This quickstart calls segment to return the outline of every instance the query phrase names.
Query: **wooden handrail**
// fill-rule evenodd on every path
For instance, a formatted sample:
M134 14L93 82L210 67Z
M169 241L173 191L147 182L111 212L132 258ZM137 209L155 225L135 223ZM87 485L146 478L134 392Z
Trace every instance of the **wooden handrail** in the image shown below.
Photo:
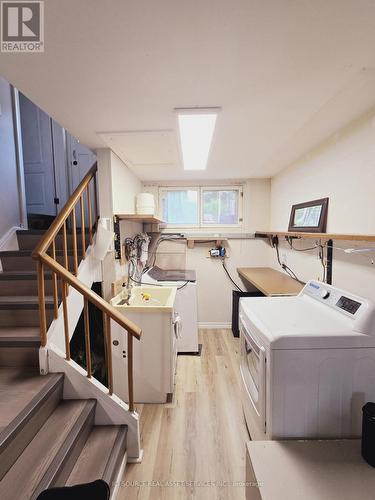
M95 163L82 180L69 199L46 232L36 248L35 249L32 254L33 258L36 259L41 255L47 251L53 240L57 235L62 226L69 216L75 207L81 196L96 173L97 169L97 164Z
M86 298L105 314L109 316L114 321L129 332L131 335L139 340L142 333L141 329L130 320L125 317L120 313L110 304L79 280L56 261L52 259L49 255L45 254L41 256L41 260L65 281Z
M85 191L86 195L88 214L88 226L89 244L93 243L92 223L93 221L90 190L93 182L94 188L95 221L98 217L96 190L96 179L97 166L96 162L83 179L62 209L31 255L37 262L40 329L41 347L47 346L47 327L44 272L47 266L52 272L53 282L54 316L56 320L58 313L58 298L57 279L60 278L63 310L66 360L70 360L70 340L67 296L70 285L83 297L86 364L88 378L92 378L89 316L88 304L92 303L102 312L104 321L104 342L109 394L113 395L113 371L111 349L111 327L110 320L114 321L127 332L128 346L128 375L129 411L134 411L133 348L133 337L139 340L142 334L141 329L135 324L120 313L116 309L77 278L78 270L76 207L80 204L82 259L85 259L86 247L85 222ZM74 275L69 268L67 229L68 217L71 217L72 227L73 267ZM63 266L56 260L56 238L62 228L62 250Z

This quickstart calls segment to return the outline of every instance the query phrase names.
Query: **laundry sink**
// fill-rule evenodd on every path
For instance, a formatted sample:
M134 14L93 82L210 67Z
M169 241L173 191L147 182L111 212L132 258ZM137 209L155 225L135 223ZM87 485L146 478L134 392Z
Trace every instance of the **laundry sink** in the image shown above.
M111 300L111 304L116 308L124 310L143 311L150 310L155 311L160 310L165 311L169 311L173 309L176 293L176 287L135 286L131 290L131 294L129 300L127 300L127 291L122 291Z

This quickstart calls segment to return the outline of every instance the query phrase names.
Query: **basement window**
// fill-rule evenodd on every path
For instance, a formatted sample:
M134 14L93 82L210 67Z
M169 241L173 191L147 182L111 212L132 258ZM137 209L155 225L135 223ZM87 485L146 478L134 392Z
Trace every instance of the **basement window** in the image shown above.
M206 186L204 187L163 187L159 188L159 204L162 219L166 222L167 227L174 228L192 227L196 228L219 227L237 227L241 225L242 221L242 186L218 186L210 187Z

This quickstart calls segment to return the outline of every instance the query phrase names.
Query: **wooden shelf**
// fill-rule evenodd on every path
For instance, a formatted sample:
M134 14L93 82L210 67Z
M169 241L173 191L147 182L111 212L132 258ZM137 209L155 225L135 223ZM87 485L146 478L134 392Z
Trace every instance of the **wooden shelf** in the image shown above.
M254 233L256 238L266 238L274 236L288 237L304 239L327 240L361 241L371 242L375 242L375 235L355 234L348 234L326 233L318 233L296 232L265 231L258 231Z
M117 216L119 220L126 220L135 222L139 222L151 224L163 224L164 222L163 220L158 217L154 215L140 214L118 214L115 216Z
M287 275L271 268L261 267L249 267L245 268L237 268L237 271L240 277L253 288L254 287L265 295L268 296L273 296L296 295L301 291L304 285L298 282Z

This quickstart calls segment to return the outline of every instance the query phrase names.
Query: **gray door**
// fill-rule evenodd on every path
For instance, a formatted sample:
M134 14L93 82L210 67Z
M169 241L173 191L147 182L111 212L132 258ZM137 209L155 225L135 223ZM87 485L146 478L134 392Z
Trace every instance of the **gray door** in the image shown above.
M72 193L82 180L88 171L92 166L96 160L96 156L94 152L82 144L74 137L71 134L67 133L67 148L70 173L70 191Z
M23 150L25 183L27 214L33 214L56 215L56 206L55 202L56 194L54 164L52 141L52 127L50 117L23 95L20 92L19 97Z
M70 192L72 193L76 188L96 161L96 157L95 153L85 146L80 143L77 139L70 134L66 133L67 150L70 182ZM88 224L88 215L87 198L85 194L84 198L85 214L85 227L87 230ZM81 217L79 208L78 206L76 213L77 227L81 227ZM91 185L91 199L93 204L95 194L94 187L95 186ZM94 213L92 217L95 217Z

